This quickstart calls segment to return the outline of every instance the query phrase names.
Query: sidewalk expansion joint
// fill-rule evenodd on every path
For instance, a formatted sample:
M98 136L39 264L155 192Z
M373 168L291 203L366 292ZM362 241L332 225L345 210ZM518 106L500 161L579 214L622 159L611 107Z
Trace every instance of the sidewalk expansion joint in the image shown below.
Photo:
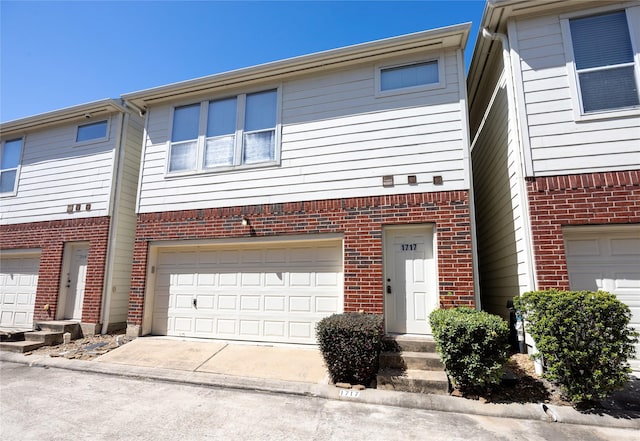
M212 354L210 357L205 360L192 371L194 372L198 372L199 369L208 362L214 357L218 354L223 350L229 346L229 344L225 344L225 345Z

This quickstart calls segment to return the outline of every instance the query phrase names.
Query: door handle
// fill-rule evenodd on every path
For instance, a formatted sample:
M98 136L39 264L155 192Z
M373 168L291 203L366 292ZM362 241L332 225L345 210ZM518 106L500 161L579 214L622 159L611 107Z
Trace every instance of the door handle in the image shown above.
M197 298L193 298L192 303L193 303L193 307L196 308L197 308Z
M387 285L386 288L386 292L387 294L391 294L392 293L392 289L390 285Z

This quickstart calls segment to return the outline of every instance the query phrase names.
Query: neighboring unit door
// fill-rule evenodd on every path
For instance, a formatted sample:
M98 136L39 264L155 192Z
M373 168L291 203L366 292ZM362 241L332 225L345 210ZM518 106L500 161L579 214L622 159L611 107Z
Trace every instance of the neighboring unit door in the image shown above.
M39 257L0 258L0 328L15 329L32 329L39 268Z
M423 335L431 334L431 328L429 323L428 316L438 305L436 270L436 263L433 242L433 228L428 226L402 228L392 227L385 229L384 265L385 315L386 331L390 333L414 334Z
M84 246L80 246L71 248L71 252L70 269L66 285L66 298L63 318L67 320L76 320L80 321L82 318L82 309L86 282L88 251L88 247Z
M155 281L151 334L162 335L292 343L315 343L315 325L321 318L343 310L343 289L342 248L341 240L268 244L241 244L232 246L200 247L161 250L158 254Z
M563 232L565 243L565 252L569 277L570 290L589 290L593 291L602 290L616 294L617 298L628 305L631 310L631 324L636 330L640 330L640 226L628 228L613 228L605 226L601 227L582 227L568 228ZM635 371L640 371L640 360L636 359L631 361L632 366ZM638 356L640 356L640 345L636 346Z

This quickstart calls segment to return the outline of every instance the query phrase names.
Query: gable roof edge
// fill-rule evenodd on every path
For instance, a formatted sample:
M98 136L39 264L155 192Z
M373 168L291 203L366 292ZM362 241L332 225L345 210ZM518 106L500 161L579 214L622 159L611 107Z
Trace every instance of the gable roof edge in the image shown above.
M338 48L248 67L130 93L121 96L125 101L140 109L146 109L151 103L169 100L176 97L205 93L209 90L221 87L225 87L274 78L306 71L310 72L323 70L369 58L378 57L397 52L408 52L430 48L458 47L464 50L472 23L464 23L445 27Z

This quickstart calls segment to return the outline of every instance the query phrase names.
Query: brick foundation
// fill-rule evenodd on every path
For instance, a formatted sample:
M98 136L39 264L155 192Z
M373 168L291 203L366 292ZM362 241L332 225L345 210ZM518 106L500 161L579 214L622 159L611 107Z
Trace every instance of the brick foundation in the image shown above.
M341 233L344 238L344 311L364 310L371 313L383 314L383 276L382 229L384 225L405 225L425 223L435 223L438 259L438 285L441 306L446 307L456 305L474 306L474 293L468 191L397 195L392 196L324 200L306 202L153 213L138 215L128 322L130 327L140 326L142 322L148 247L149 241L178 240L195 240L333 233ZM242 226L241 221L243 215L250 219L251 226Z
M34 320L52 320L56 318L63 258L64 245L68 242L89 242L87 273L82 314L82 322L98 324L100 315L109 229L109 217L98 217L81 219L52 221L7 225L0 225L0 242L2 250L23 249L40 249L41 251L34 315ZM43 308L47 304L51 307L48 311Z
M562 226L577 225L621 224L640 223L640 170L633 171L598 173L564 176L533 178L527 184L531 221L533 249L535 258L538 289L569 289L569 283L562 230Z

